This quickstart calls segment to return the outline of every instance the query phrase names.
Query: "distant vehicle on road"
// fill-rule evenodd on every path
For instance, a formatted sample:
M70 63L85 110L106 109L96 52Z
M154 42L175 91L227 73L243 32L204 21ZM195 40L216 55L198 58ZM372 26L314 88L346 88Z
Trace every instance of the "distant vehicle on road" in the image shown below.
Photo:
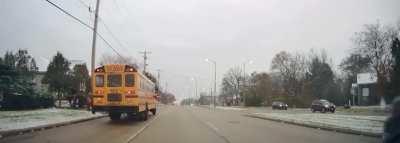
M156 115L156 102L157 96L154 83L146 76L133 67L128 65L116 64L112 64L108 65L105 65L95 69L94 74L92 77L93 81L92 86L92 112L107 112L112 120L118 120L121 118L121 114L125 112L128 116L138 116L142 120L147 120L148 116L148 112L152 112L152 114Z
M272 109L274 109L287 110L288 106L288 104L282 102L276 101L275 100L272 104Z
M332 103L327 100L321 99L319 100L314 100L312 103L311 107L311 111L314 112L319 111L323 113L327 112L331 112L334 113L336 109L336 106Z

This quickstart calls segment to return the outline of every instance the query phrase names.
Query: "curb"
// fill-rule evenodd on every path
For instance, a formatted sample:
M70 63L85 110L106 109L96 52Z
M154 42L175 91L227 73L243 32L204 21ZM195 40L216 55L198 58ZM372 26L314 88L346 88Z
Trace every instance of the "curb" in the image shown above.
M280 119L276 119L265 117L259 116L252 114L247 114L243 116L267 120L284 123L301 126L310 128L319 129L338 132L350 134L367 136L372 137L380 138L382 137L382 133L374 133L361 131L350 129L346 129L335 127L324 126L320 125L316 125L299 123L292 121L285 121Z
M108 116L106 115L103 115L94 117L79 119L68 121L57 123L50 124L37 126L36 127L32 127L20 129L14 129L6 131L0 131L0 140L3 138L11 136L20 135L27 133L31 133L37 131L41 131L47 129L55 128L57 127L69 125L73 124L87 121L97 119L98 119Z

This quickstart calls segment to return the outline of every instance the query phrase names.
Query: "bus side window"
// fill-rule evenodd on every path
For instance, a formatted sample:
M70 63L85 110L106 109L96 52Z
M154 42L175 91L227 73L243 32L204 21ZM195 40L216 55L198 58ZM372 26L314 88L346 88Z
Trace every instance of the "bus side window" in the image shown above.
M139 89L143 90L142 89L143 87L142 84L142 80L140 78L139 83Z
M96 75L95 82L96 87L104 87L104 75Z

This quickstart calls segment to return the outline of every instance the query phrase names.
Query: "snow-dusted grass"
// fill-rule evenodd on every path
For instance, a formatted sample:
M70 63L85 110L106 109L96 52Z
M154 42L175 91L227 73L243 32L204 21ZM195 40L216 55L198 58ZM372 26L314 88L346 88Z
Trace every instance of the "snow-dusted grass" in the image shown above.
M383 126L384 122L387 117L385 116L369 116L347 115L342 115L326 113L304 113L300 114L282 113L254 113L255 115L262 116L269 118L281 120L289 122L293 122L303 124L316 125L326 127L333 127L345 129L349 129L358 131L374 133L383 133Z
M339 113L348 114L365 115L382 116L386 116L390 115L390 111L389 108L378 106L352 106L351 109L345 109L342 107L338 107L337 110Z
M241 111L246 110L246 109L238 107L231 107L221 106L217 106L216 108L224 110L230 110Z
M63 122L76 120L89 118L99 116L102 114L98 114L94 115L89 112L85 110L60 109L54 108L50 108L48 109L43 109L24 111L0 111L0 131L5 131L17 129L23 129L32 127L43 126L43 125L59 123Z

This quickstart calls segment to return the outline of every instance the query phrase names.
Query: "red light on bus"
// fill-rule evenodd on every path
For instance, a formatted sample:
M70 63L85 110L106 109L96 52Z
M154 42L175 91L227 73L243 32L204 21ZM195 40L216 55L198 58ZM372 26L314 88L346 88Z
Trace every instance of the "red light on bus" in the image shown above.
M129 90L128 89L127 94L134 94L135 92L133 90Z
M95 93L98 94L103 94L105 92L101 90L96 90Z

